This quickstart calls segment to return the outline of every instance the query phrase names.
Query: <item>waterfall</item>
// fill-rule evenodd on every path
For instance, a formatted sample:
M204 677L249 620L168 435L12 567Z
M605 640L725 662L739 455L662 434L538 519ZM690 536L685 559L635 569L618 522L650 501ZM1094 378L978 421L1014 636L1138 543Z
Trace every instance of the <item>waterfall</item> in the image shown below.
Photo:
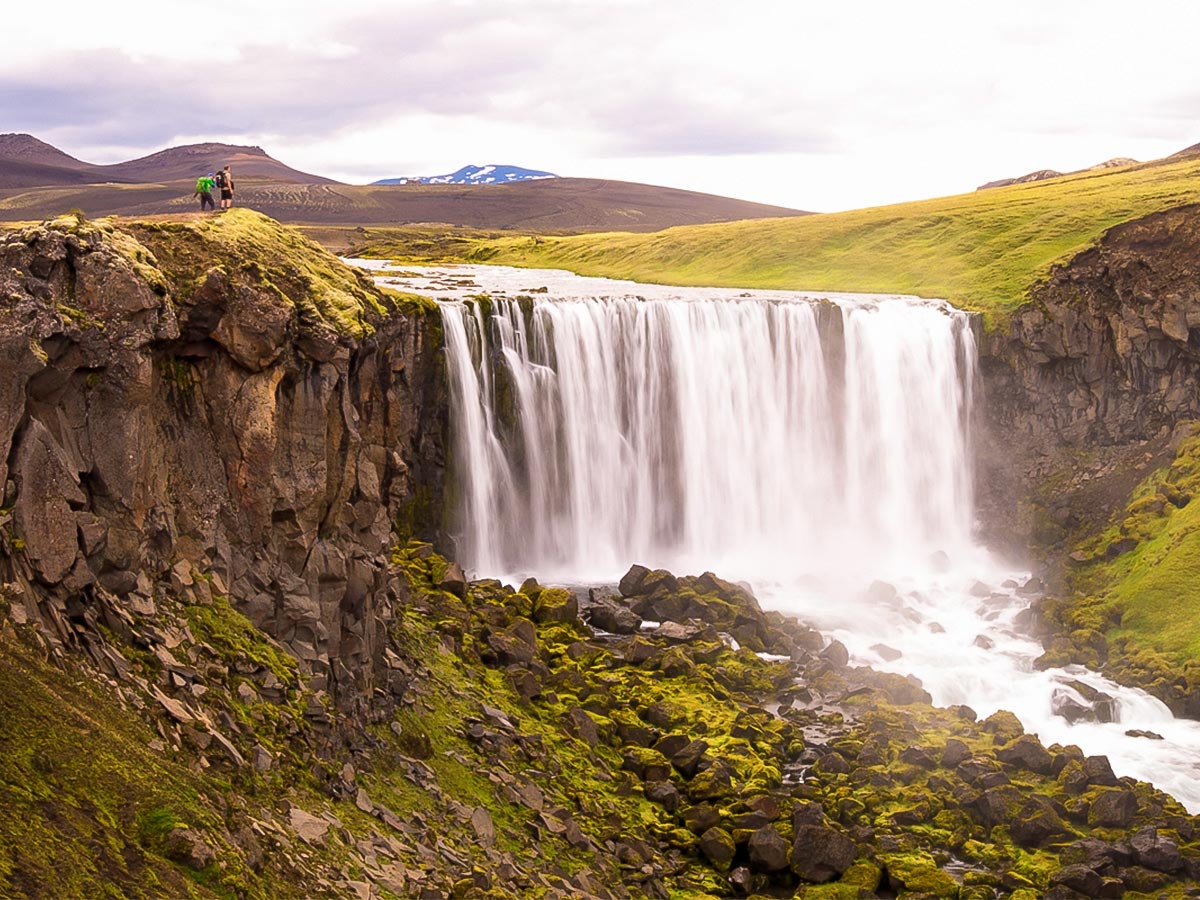
M968 316L939 302L894 297L820 298L776 292L722 298L609 296L444 301L442 305L453 403L454 459L461 500L457 555L477 574L533 572L581 579L619 576L634 560L683 570L766 571L781 579L870 560L872 571L970 543L972 512L969 431L975 347Z
M764 607L797 615L845 644L855 662L919 678L937 704L967 703L982 716L1007 708L1041 739L1108 755L1117 773L1152 781L1200 812L1200 723L1177 719L1155 699L1078 667L1040 671L1034 664L1043 647L1016 624L1028 601L1018 589L1029 573L1014 571L973 540L970 427L976 359L969 318L940 302L906 298L669 288L499 267L460 267L388 278L398 288L451 295L442 301L453 408L453 458L460 504L456 554L477 576L535 575L544 582L590 584L615 581L632 562L749 581ZM1053 713L1053 696L1081 680L1112 697L1117 723L1070 723ZM495 299L469 298L485 285ZM1152 731L1164 739L1137 737L1137 729Z

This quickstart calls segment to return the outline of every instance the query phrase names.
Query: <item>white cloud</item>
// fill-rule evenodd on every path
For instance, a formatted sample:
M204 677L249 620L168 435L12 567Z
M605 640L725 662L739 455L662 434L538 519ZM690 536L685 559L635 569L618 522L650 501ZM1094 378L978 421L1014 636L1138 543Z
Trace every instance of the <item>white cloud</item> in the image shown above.
M1191 44L1200 27L1200 5L1187 0L1143 0L1134 7L1114 0L1011 0L1003 5L921 0L906 4L851 0L838 3L684 0L455 0L342 0L210 0L206 3L117 0L99 16L91 1L59 0L54 17L27 5L5 12L12 40L0 60L0 120L99 163L163 148L184 135L256 143L297 168L350 178L449 171L466 162L523 164L565 173L655 182L813 209L835 209L970 190L980 182L1040 168L1076 169L1116 155L1154 158L1200 140L1195 116L1200 84Z

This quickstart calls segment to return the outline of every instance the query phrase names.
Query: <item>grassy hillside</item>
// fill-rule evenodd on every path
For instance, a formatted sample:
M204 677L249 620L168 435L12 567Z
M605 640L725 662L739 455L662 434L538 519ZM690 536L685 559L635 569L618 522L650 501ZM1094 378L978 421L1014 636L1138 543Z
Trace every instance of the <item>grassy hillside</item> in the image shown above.
M1142 685L1180 711L1197 716L1200 708L1192 708L1200 693L1200 594L1194 588L1200 576L1200 503L1192 502L1200 491L1200 422L1180 424L1181 439L1170 464L1150 474L1132 491L1124 505L1098 532L1079 539L1071 558L1068 599L1046 611L1060 635L1049 642L1046 664L1082 661L1094 667L1103 666L1121 682Z
M654 234L609 233L563 237L511 237L481 241L464 259L514 265L565 268L580 273L676 284L909 293L947 298L960 306L999 315L1023 302L1029 287L1057 261L1090 244L1110 226L1147 213L1200 200L1200 158L1065 176L1054 180L937 199L833 214L674 228ZM403 238L391 244L376 239L368 249L380 256L407 256Z

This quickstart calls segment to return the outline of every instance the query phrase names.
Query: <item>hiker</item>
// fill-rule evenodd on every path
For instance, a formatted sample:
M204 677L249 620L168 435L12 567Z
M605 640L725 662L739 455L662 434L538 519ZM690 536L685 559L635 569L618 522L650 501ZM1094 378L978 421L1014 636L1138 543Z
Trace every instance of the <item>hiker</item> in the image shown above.
M216 186L220 191L221 209L227 209L231 207L233 195L234 185L229 166L227 164L223 170L217 172L216 177Z
M195 191L193 197L200 197L201 211L203 212L206 207L215 211L216 208L212 194L215 182L213 173L212 172L197 179Z

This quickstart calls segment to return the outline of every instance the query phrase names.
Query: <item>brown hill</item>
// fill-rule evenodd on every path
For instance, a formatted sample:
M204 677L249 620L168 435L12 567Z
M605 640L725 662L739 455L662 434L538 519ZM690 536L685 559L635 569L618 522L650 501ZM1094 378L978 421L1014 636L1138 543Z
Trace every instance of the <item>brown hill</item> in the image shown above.
M479 186L447 185L376 185L356 186L332 183L300 184L247 176L242 166L231 163L237 181L236 204L258 210L283 222L325 225L395 225L433 223L492 229L574 232L595 231L653 231L677 225L802 215L802 211L670 188L598 179L565 178ZM77 207L91 217L113 214L139 216L195 210L190 175L187 180L153 184L62 185L44 188L0 190L0 220L31 220L48 218Z
M141 184L189 180L228 164L237 176L267 178L284 183L335 184L331 179L298 171L271 157L261 147L232 145L212 142L173 147L138 159L109 165L96 165L79 160L28 134L0 134L0 188L43 187L102 183Z
M97 180L99 167L83 162L28 134L7 133L0 135L0 188L9 188L45 185L82 184Z
M141 183L193 180L200 175L229 164L235 176L268 178L275 181L308 184L336 184L332 179L298 171L269 156L261 147L233 145L209 142L170 148L138 159L99 168L113 176L107 180Z

